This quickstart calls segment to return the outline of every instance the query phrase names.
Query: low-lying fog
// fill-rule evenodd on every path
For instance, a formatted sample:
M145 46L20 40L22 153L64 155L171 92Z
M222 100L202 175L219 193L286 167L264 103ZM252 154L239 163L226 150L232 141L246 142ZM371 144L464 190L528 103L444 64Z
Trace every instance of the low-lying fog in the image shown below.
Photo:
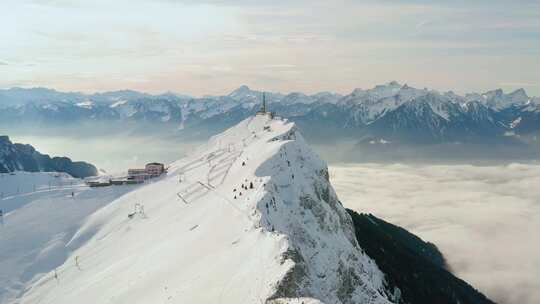
M483 166L461 165L416 165L345 164L331 166L331 181L344 205L359 212L371 213L385 220L403 227L418 235L425 240L435 243L443 253L453 271L495 301L501 303L540 303L540 176L540 165L530 164L518 164Z
M52 156L66 156L76 161L85 161L91 163L100 169L110 173L123 173L127 172L128 168L139 167L149 162L161 162L167 164L179 159L194 149L200 143L192 142L185 143L167 138L159 138L148 135L146 136L134 136L119 134L104 136L39 136L24 134L10 134L11 142L26 143L30 144L40 152L48 154Z

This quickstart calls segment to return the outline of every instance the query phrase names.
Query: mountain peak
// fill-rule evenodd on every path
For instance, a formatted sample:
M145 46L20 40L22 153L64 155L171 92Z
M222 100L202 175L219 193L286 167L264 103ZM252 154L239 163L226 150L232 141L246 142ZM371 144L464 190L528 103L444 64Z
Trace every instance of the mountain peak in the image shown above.
M499 88L500 89L491 90L483 94L489 98L496 97L500 97L504 95L504 94L503 90Z
M11 144L11 142L9 136L5 135L0 135L0 144L4 143L7 144Z
M246 85L241 85L241 86L231 92L229 95L244 93L246 93L252 91L250 87Z
M528 100L529 98L529 97L526 92L523 88L520 88L508 94L510 96L513 98L516 98Z
M180 299L190 303L205 303L217 299L224 303L355 303L388 304L392 290L385 290L384 276L375 263L358 245L351 218L339 201L330 183L327 165L309 147L293 123L263 115L250 117L222 133L213 137L193 155L170 165L167 175L147 186L142 186L91 216L69 242L81 246L55 270L61 284L55 282L48 273L25 293L26 300L38 298L43 302L68 303L95 303L85 294L99 294L101 299L112 299L116 302L135 303L156 303L165 293L182 295ZM128 219L125 215L133 211L134 196L144 206L145 214ZM114 283L135 280L119 293ZM83 271L73 266L74 256ZM217 284L226 288L208 288Z
M255 91L246 85L243 85L238 88L230 93L228 96L229 97L237 101L242 102L246 102L251 103L260 101L262 98L262 92Z
M6 89L2 89L2 91L22 92L26 92L41 93L43 94L48 93L60 93L57 90L44 87L13 87Z
M365 92L365 90L360 88L356 88L352 91L351 95L357 95L355 96L363 95Z

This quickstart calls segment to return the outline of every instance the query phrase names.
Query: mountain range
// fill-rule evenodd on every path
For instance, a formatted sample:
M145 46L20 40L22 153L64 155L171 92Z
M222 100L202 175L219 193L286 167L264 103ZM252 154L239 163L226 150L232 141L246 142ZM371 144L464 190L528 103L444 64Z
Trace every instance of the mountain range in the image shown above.
M507 94L500 89L481 93L472 93L464 95L427 89L418 89L394 81L369 89L356 89L348 95L326 92L309 95L301 93L265 93L269 109L279 115L297 123L309 141L316 143L343 140L353 141L359 146L374 146L453 144L472 144L476 145L499 144L523 147L540 145L537 138L540 131L540 98L529 97L522 88ZM153 95L131 91L120 91L92 94L64 93L42 88L27 89L15 88L0 91L0 121L6 124L28 123L47 125L88 122L141 123L174 131L177 135L200 139L220 132L259 110L263 92L242 86L227 95L197 98L171 93Z

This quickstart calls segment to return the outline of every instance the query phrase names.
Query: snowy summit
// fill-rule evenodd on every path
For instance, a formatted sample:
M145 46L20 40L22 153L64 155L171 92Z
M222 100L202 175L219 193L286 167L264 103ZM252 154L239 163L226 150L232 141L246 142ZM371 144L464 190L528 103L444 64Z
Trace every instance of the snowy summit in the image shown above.
M73 249L61 266L35 280L20 299L21 303L301 303L392 303L399 297L399 290L389 292L385 288L384 276L373 260L357 244L351 219L339 201L330 183L327 166L308 146L293 122L258 114L212 138L192 155L170 165L167 176L127 193L91 215L69 242L68 247Z

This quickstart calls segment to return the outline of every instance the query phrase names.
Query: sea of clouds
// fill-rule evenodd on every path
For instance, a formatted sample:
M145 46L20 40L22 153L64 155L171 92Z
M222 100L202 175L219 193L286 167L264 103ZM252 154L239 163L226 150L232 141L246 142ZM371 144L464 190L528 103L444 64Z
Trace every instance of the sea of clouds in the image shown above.
M344 205L359 212L370 213L409 230L427 241L435 243L445 256L453 272L498 303L518 303L527 304L540 303L540 164L518 164L483 166L459 165L343 164L330 167L332 183Z

